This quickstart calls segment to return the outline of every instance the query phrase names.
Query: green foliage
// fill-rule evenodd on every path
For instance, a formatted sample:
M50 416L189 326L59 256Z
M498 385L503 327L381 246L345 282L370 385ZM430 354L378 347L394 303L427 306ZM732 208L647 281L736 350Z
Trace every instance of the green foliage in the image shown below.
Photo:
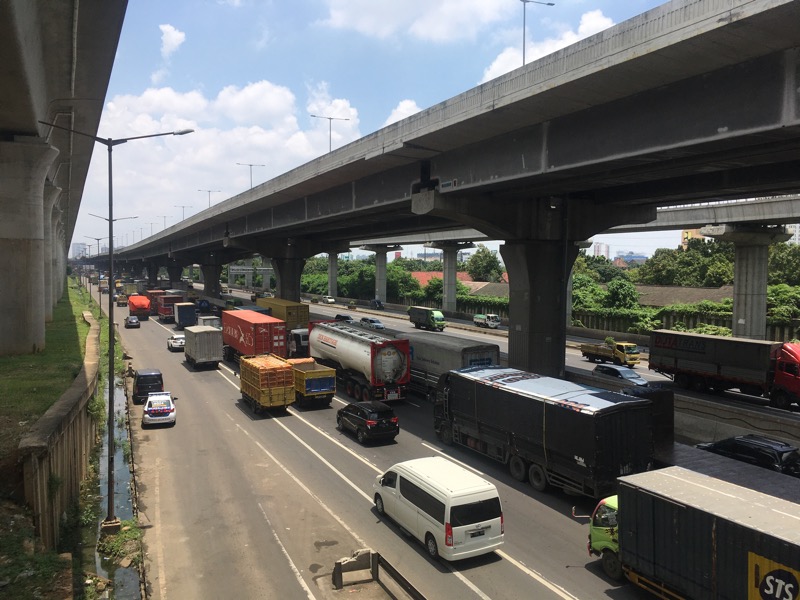
M784 243L773 244L769 247L768 272L768 284L779 284L783 283L792 286L796 286L800 285L800 245Z
M720 326L712 325L701 323L697 327L690 330L690 332L694 333L710 335L723 336L732 336L732 332L730 328Z
M497 254L491 251L484 244L478 244L477 251L466 261L466 269L473 281L499 282L502 278L503 272L503 268L498 258Z
M573 310L581 312L589 311L595 309L605 306L607 293L597 282L598 280L588 273L581 273L573 276L572 292Z
M607 285L607 290L606 305L611 308L634 309L639 306L639 295L634 285L628 280L622 277L618 277L611 280Z

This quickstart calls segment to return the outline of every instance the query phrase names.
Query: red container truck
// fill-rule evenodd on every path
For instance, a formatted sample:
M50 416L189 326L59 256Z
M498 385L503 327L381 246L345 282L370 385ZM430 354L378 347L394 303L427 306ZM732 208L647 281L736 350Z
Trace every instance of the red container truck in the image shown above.
M158 310L157 297L167 294L165 290L157 289L149 289L144 292L146 297L150 300L151 306L151 310L150 314L156 316L158 315Z
M165 294L157 297L157 311L159 320L163 322L175 322L175 310L174 305L183 302L183 297L180 295L175 295Z
M287 340L286 323L277 318L250 310L231 310L222 312L223 346L223 356L226 361L237 362L240 356L249 356L265 354L273 354L285 358L287 349Z
M151 300L145 296L136 294L138 295L129 296L128 301L129 315L136 316L141 320L148 320L151 313Z

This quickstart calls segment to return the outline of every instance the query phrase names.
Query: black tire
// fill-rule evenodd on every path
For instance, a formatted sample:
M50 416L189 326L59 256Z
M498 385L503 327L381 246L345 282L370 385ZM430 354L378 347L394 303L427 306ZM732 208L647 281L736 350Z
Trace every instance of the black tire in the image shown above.
M527 478L527 472L528 468L526 462L520 456L515 455L510 458L509 465L509 470L512 477L517 481L524 482Z
M358 402L362 401L361 400L361 387L357 384L353 386L353 398Z
M337 417L336 422L336 427L338 431L342 431L345 429L344 428L341 417Z
M547 478L543 468L539 465L535 463L532 463L529 468L528 473L528 478L531 485L536 491L541 492L547 491L548 483Z
M607 549L603 551L601 560L603 569L607 576L616 581L623 579L623 573L622 564L616 552Z
M438 546L436 542L435 538L431 533L427 533L425 537L425 544L427 552L430 558L434 559L438 559L439 555L438 550Z
M347 380L345 386L345 391L348 397L353 397L353 383L351 380Z
M382 516L385 515L385 510L382 498L379 494L376 494L374 500L375 505L377 513Z
M444 424L441 429L441 439L444 444L448 446L453 445L453 433L451 425L447 424Z
M770 400L770 404L772 407L784 410L790 410L791 402L788 395L784 391L779 391L773 393Z
M367 440L367 438L366 434L363 429L358 429L357 434L357 439L359 443L364 444Z
M371 400L371 393L369 388L368 387L364 387L363 389L362 387L362 395L361 399L365 402L367 402Z

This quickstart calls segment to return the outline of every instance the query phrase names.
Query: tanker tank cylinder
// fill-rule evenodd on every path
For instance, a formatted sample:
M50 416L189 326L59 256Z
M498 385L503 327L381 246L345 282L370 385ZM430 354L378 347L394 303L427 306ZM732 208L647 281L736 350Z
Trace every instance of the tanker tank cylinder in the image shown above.
M381 375L381 379L388 383L393 383L400 379L406 372L405 356L399 352L392 346L388 346L380 349L376 357L376 369Z

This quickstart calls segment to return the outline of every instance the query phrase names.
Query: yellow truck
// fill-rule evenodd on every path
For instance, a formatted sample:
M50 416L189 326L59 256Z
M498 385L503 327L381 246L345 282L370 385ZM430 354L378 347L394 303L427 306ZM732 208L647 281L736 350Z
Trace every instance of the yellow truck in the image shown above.
M308 327L309 320L309 305L280 298L271 297L269 298L256 298L256 305L260 307L271 309L271 316L284 321L286 325L287 332L294 329Z
M240 357L240 391L244 402L250 406L255 414L260 414L263 410L276 409L285 409L295 401L294 369L286 360L275 355L265 354L260 356Z
M591 344L589 343L581 344L580 349L583 357L587 358L591 362L611 362L617 365L623 365L632 367L640 362L639 349L635 343L627 342L616 342L612 339L607 339L605 343L599 344Z
M294 381L295 399L300 407L305 408L317 404L330 406L336 390L336 370L318 363L312 358L293 358L286 361L292 365L294 373Z

